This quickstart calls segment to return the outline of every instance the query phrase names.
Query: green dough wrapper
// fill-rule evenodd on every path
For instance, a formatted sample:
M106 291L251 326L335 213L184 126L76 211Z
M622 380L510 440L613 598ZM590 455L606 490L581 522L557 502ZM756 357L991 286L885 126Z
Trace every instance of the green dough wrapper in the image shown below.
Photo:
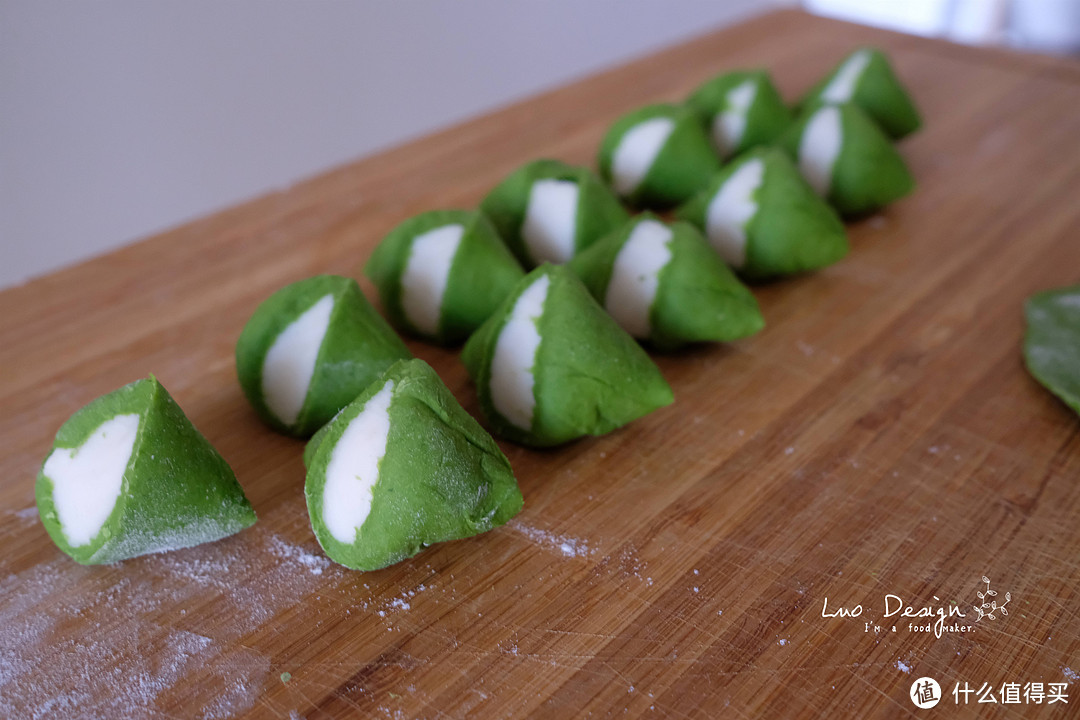
M729 265L746 278L763 279L812 271L835 263L847 254L849 245L845 227L836 212L814 192L788 157L777 148L759 148L742 155L724 168L703 192L677 210L676 216L702 229L712 246Z
M910 193L914 188L914 180L903 159L880 128L857 106L849 103L840 105L820 105L809 109L784 135L780 143L797 162L802 173L813 188L843 216L861 215L878 209ZM839 129L839 139L832 135ZM804 136L810 139L804 143Z
M257 518L228 464L191 423L163 386L151 375L98 398L74 413L57 432L53 447L36 479L35 492L40 518L51 539L65 553L81 564L106 564L145 554L183 548L222 539L254 524Z
M413 556L431 544L474 536L505 523L522 509L523 500L508 461L489 434L458 403L436 373L422 360L409 360L396 363L309 441L303 456L307 471L305 491L311 524L319 542L331 560L357 570L376 570Z
M850 102L860 107L893 139L902 138L918 130L921 125L920 115L910 95L896 75L886 55L879 49L867 47L855 50L842 61L833 71L810 90L800 103L801 107L809 107L821 102L836 104Z
M792 123L792 116L775 87L768 73L762 70L728 72L703 83L688 99L686 104L700 115L709 131L715 149L722 158L732 157L757 146L773 144Z
M721 164L699 116L688 107L666 104L658 104L644 107L623 116L613 124L603 139L599 152L598 163L602 178L611 185L622 198L636 206L657 209L664 209L682 203L704 188L715 173L719 171ZM628 136L639 142L622 143Z
M551 159L541 159L522 166L493 189L482 201L481 210L492 220L506 244L525 267L532 268L544 262L564 263L625 222L629 215L612 191L590 170Z
M1035 379L1075 411L1080 413L1080 285L1038 293L1027 300L1025 306L1027 328L1024 344L1024 355L1026 367Z
M635 340L602 309L576 275L566 266L543 265L528 274L500 308L465 344L462 359L476 386L483 413L496 434L517 443L538 448L559 445L584 436L605 434L674 401L672 391L657 367Z
M394 326L414 336L446 345L461 343L485 321L524 275L523 269L507 249L490 220L475 210L437 210L423 213L406 220L391 231L375 250L365 267L365 273L378 289L383 307Z
M308 437L328 421L396 361L413 357L410 351L364 296L354 279L331 275L321 275L293 283L276 292L258 307L242 331L236 346L236 364L239 381L245 395L260 417L275 430L296 437Z
M719 258L694 226L682 221L666 225L650 213L643 213L572 261L569 266L582 280L592 295L627 332L661 350L672 350L691 342L709 341L728 342L754 334L765 326L755 297Z

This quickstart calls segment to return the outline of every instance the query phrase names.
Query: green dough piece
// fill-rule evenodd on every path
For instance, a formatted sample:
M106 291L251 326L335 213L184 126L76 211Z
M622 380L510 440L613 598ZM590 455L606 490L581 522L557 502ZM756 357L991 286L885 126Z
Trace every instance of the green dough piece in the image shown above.
M851 53L827 76L808 92L801 102L802 107L813 106L819 102L834 103L852 102L863 110L892 138L899 139L916 131L921 125L920 115L910 95L896 75L886 55L879 49L867 47L858 49Z
M222 539L254 524L257 518L228 464L191 423L163 386L151 375L98 398L74 413L58 430L52 449L36 479L35 492L40 518L51 539L65 553L81 564L106 564L145 554L183 548Z
M579 279L565 266L543 265L526 276L499 310L465 344L462 359L477 388L482 410L495 433L516 443L537 447L556 446L587 435L603 435L674 401L672 391L658 368L640 347L596 302Z
M684 202L705 187L710 179L720 168L721 164L699 116L687 107L667 104L645 106L623 116L613 124L603 139L599 152L598 163L601 175L623 198L634 205L656 209L664 209ZM672 128L638 183L624 185L615 166L616 151L626 135L645 123L667 118L672 124Z
M1042 292L1032 296L1024 303L1027 328L1024 344L1024 354L1026 367L1035 379L1075 411L1080 413L1080 285Z
M762 279L816 270L836 262L847 254L849 245L844 225L834 210L817 196L788 157L777 148L760 148L742 155L723 169L703 192L677 210L677 217L692 223L703 231L714 248L737 272L750 279ZM747 177L759 181L747 198L740 193ZM738 213L740 203L749 200L756 205L751 214Z
M733 71L718 76L702 84L687 100L687 105L700 115L709 131L716 151L724 158L734 156L754 147L771 144L777 140L792 122L792 115L780 96L767 71Z
M275 430L296 437L309 437L351 401L395 361L413 357L407 347L366 299L355 280L339 276L321 275L288 285L275 293L258 307L242 331L236 346L236 366L240 384L247 398L260 417Z
M431 544L473 536L502 525L519 512L524 502L507 459L492 439L460 405L435 372L421 360L398 361L309 441L303 456L307 471L305 490L310 519L318 541L331 559L352 569L377 570L413 556Z
M365 273L377 287L383 306L393 325L407 333L442 344L461 343L486 320L525 273L507 249L490 220L479 212L471 210L438 210L423 213L406 220L391 231L378 246L365 266ZM443 288L440 297L433 293L433 287Z
M509 248L527 269L545 262L561 263L565 262L626 221L629 214L610 189L590 170L551 159L541 159L527 164L512 173L489 193L481 203L481 209L492 221ZM561 237L549 228L558 218L559 207L553 207L539 195L531 218L536 225L526 227L535 184L539 181L563 181L577 186L577 203L573 212L572 237Z
M910 193L914 188L914 180L903 159L883 132L863 111L853 104L847 103L840 105L821 105L809 109L785 134L781 141L782 146L796 159L803 174L814 185L813 175L808 173L807 164L815 154L813 148L803 147L801 143L808 127L831 113L838 113L841 136L839 151L830 169L821 170L822 194L841 215L848 216L864 214L878 209Z
M765 326L755 297L719 258L694 226L680 221L667 226L651 213L643 213L572 261L570 265L600 304L633 336L663 350L675 349L689 342L708 341L728 342L754 334Z

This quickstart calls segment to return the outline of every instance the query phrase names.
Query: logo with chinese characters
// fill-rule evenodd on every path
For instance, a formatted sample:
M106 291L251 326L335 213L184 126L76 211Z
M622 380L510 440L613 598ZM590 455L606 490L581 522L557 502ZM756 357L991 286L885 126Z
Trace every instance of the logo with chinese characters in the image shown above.
M926 709L934 707L939 703L942 697L941 688L938 682L932 678L928 677L921 677L911 685L910 694L911 699L915 706L921 709Z
M1027 682L1022 684L1018 682L1003 682L999 687L983 681L977 689L966 681L955 683L952 693L955 704L1043 704L1068 703L1068 683Z

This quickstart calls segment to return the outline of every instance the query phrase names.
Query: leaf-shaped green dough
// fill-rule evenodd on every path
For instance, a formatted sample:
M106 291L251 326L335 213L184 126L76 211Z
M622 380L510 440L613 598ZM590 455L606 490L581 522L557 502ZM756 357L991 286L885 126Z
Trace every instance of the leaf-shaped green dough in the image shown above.
M580 280L565 266L543 265L526 276L500 309L466 343L462 358L476 386L483 411L495 433L518 443L537 447L558 445L583 436L605 434L674 401L671 389L641 347L596 303Z
M903 159L880 128L855 105L847 103L840 105L821 105L809 108L782 138L781 144L797 162L801 171L813 188L843 215L859 215L878 209L910 193L914 187L914 180Z
M758 279L794 274L818 269L836 262L847 254L849 246L844 225L833 209L815 194L788 157L777 148L760 148L742 155L724 168L701 194L679 208L676 215L702 229L711 244L724 260L745 278Z
M463 409L431 367L419 359L397 362L310 441L305 453L307 472L305 491L310 518L316 537L330 558L350 568L371 571L413 556L431 544L473 536L503 524L519 512L524 503L507 458L480 425Z
M663 350L675 349L689 342L710 341L728 342L754 334L765 325L755 298L709 246L696 228L681 221L667 226L650 213L643 213L572 261L569 267L579 275L595 299L633 336Z
M627 220L628 214L610 189L590 170L551 159L541 159L529 163L514 171L484 198L480 208L491 219L509 248L526 267L531 268L543 262L563 263Z
M914 132L921 126L921 118L913 100L896 75L886 55L880 49L865 47L853 51L831 72L809 91L800 104L804 108L821 102L834 103L852 102L863 110L892 138L898 139Z
M385 312L396 327L415 336L443 344L461 343L493 312L525 273L507 249L490 220L476 210L435 210L415 216L396 226L376 248L365 267L365 273L377 287Z
M601 175L622 198L637 206L658 209L664 209L684 202L702 189L720 168L720 162L699 116L688 107L668 104L659 104L644 107L620 117L607 132L599 149L598 164Z
M413 357L407 347L365 298L355 280L334 275L321 275L290 284L275 293L258 307L246 325L237 342L236 361L238 378L246 397L262 419L276 430L297 437L309 437L353 399L394 362Z
M1080 285L1038 293L1029 298L1025 305L1027 328L1024 344L1024 355L1026 367L1035 379L1075 411L1080 413Z
M715 77L701 85L687 100L687 104L701 116L720 157L731 157L754 147L774 143L791 124L792 116L776 89L768 73L762 70L729 72Z
M154 377L139 380L98 398L74 413L62 426L36 480L35 493L41 521L57 547L81 564L109 563L144 554L188 547L226 537L254 524L256 517L230 467L185 415L162 385Z

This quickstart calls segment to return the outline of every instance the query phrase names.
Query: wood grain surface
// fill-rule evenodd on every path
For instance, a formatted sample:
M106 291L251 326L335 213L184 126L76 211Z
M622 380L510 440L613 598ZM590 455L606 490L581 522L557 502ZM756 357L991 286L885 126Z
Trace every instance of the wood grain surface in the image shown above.
M1080 421L1025 374L1019 351L1025 295L1080 279L1080 65L955 46L785 12L753 20L535 98L0 294L0 717L266 718L605 716L735 717L1076 716L1080 691ZM920 186L910 198L851 226L851 257L822 273L755 287L769 326L756 338L657 358L676 395L675 404L609 436L542 453L505 445L527 502L510 525L477 538L438 546L385 571L357 574L326 562L310 531L303 498L302 444L263 428L242 398L232 366L234 341L256 304L284 284L323 271L355 275L380 237L403 218L427 209L475 205L487 190L520 163L544 155L590 165L601 135L616 115L647 102L678 99L717 72L747 66L769 67L785 97L793 100L852 48L865 42L885 47L925 113L925 129L901 145ZM100 567L79 567L51 545L34 511L33 479L59 425L88 400L153 372L233 467L260 517L254 528L212 545ZM955 683L1068 683L1069 704L956 705L951 692ZM959 607L969 631L909 632L910 619L884 616L887 593L914 607ZM456 353L411 343L472 413L478 406ZM983 575L1011 599L1009 615L973 622ZM920 675L937 678L946 697L935 710L917 710L907 693ZM863 606L860 618L822 617L828 608Z

